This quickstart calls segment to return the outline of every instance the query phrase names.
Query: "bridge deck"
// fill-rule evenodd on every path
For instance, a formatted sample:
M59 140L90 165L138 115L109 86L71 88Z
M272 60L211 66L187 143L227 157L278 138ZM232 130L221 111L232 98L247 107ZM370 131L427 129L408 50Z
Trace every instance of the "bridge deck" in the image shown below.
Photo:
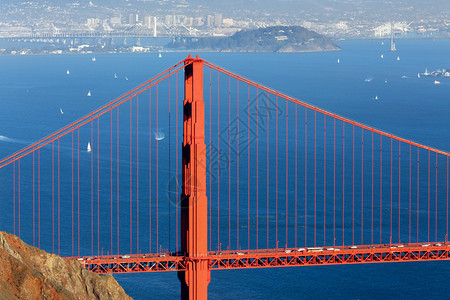
M450 242L445 243L423 244L403 244L339 247L327 247L276 249L236 251L209 252L209 256L203 259L209 260L210 269L232 269L278 267L295 266L322 265L354 264L365 263L396 262L415 261L450 260ZM185 270L189 263L188 259L173 253L166 254L147 254L135 255L84 257L70 257L66 259L76 259L87 269L101 274L118 273L180 271Z

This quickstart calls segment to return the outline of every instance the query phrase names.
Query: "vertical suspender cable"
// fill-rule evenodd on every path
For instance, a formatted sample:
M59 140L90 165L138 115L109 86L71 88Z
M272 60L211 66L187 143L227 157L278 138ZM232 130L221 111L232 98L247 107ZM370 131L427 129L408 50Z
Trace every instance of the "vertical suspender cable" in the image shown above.
M285 244L287 248L288 240L288 216L289 218L288 211L288 184L289 180L288 175L289 170L288 163L288 137L289 139L288 130L288 105L289 101L286 101L286 151L286 174L285 183L286 189L285 194L286 200L285 198L286 206L286 220L285 229L286 231Z
M439 154L435 153L435 242L437 242L437 220L438 218L437 213L437 209L438 201L437 203L438 187L437 183L438 181L438 176L437 178L438 170L437 160L438 155Z
M417 176L416 183L417 187L416 188L417 192L417 196L416 213L416 224L417 230L416 228L417 237L416 242L419 242L419 187L420 189L419 182L419 157L419 152L420 148L417 148Z
M317 149L316 126L316 111L314 111L314 247L316 247L316 226L317 228L316 221L316 213L317 209L316 202L316 180L317 182L316 169L317 162L316 155Z
M219 76L220 74L218 70L217 75L217 239L218 249L220 252L220 197L220 162L219 164L220 156L220 141L219 137L220 123L219 113L220 109L220 101L219 103L220 97L219 95L220 91L220 83Z
M159 254L159 140L156 140L156 243L157 251ZM159 136L159 84L157 84L156 87L156 131Z
M21 177L20 173L21 169L21 161L19 158L18 163L18 233L19 239L21 236Z
M363 246L364 242L364 193L364 131L362 128L361 133L361 243Z
M91 255L94 255L94 238L93 219L93 213L94 215L93 208L93 193L94 195L93 186L94 182L93 173L93 155L94 153L91 149L90 153L91 163ZM91 132L90 143L93 147L94 146L93 139L93 121L90 122L91 126Z
M371 185L371 227L372 225L371 234L371 244L373 245L374 241L373 243L374 222L373 218L374 204L374 158L373 160L374 152L374 148L373 133L372 131L371 138L371 147L372 149L371 154L372 166Z
M269 250L269 194L270 196L269 181L269 152L270 148L269 144L269 95L267 92L267 101L266 105L267 119L267 130L266 128L267 134L267 138L266 136L267 141L267 145L266 164L266 220L266 234L267 244L266 246Z
M398 183L398 192L399 196L398 203L398 241L400 244L401 240L400 234L401 222L401 217L400 213L401 205L401 143L399 140L399 155L398 153L399 159L399 167L398 174L399 172L398 178L399 176Z
M79 257L80 253L80 161L79 157L80 151L80 144L79 133L80 129L78 127L77 134L77 254Z
M427 242L431 241L430 240L430 152L428 149L428 207L427 211L428 217L428 235Z
M304 235L305 237L305 248L307 245L307 109L305 106L305 172L304 170L305 174L305 203L304 207L305 221L304 219L305 227ZM276 145L278 145L278 143L276 140ZM275 156L278 157L278 155Z
M139 197L139 94L136 97L136 205L137 209L136 214L136 253L139 253ZM169 159L170 157L170 95L169 97ZM170 201L168 201L169 209L169 223L170 221ZM170 244L170 225L169 227L169 246ZM170 172L170 163L169 164L169 174ZM169 78L169 84L170 82L170 76ZM170 162L170 158L169 161Z
M333 246L335 246L336 237L335 230L335 220L336 212L335 214L336 202L336 153L336 120L337 119L333 118Z
M298 191L298 186L297 188L298 182L298 132L298 115L297 111L298 109L298 105L295 105L295 228L295 247L297 247L297 211Z
M129 110L130 108L129 116L130 120L129 121L129 217L130 221L129 226L129 230L130 246L129 253L132 253L132 239L133 235L132 214L133 209L132 208L133 187L132 176L133 175L132 168L132 140L133 142L132 135L132 99L130 99L129 102L130 103Z
M231 250L231 136L231 83L231 78L229 75L228 80L229 78L228 91L228 144L228 208L229 222L228 227L229 241L228 246Z
M392 145L393 141L391 137L390 141L391 143L390 158L391 162L390 163L390 201L390 244L392 240L392 226L393 206L392 208L393 194L393 185L392 183L393 179L392 175L393 163L392 154L393 156Z
M248 195L247 204L247 223L248 235L247 233L248 238L247 245L248 249L250 249L250 142L249 144L250 138L250 118L249 120L250 113L250 85L248 85L248 94L247 115L247 155L248 153L247 160L247 197Z
M58 138L58 256L60 253L60 141Z
M35 151L33 151L32 156L33 161L32 172L33 172L32 179L32 187L33 191L32 200L33 204L32 206L32 210L33 218L32 216L33 222L33 246L35 246Z
M113 147L112 142L112 134L113 130L112 126L113 112L111 109L110 114L110 253L112 256L113 252L113 201L113 176L112 169L113 171L113 166L112 161L113 163L112 152Z
M38 246L40 249L40 149L38 149Z
M342 209L342 227L343 231L342 233L343 239L342 243L344 246L345 242L345 222L344 224L345 218L345 122L343 122L343 175L342 179L343 183L342 192L343 190L342 199L343 206Z
M258 216L259 210L259 176L258 178L259 172L259 106L258 108L259 102L258 104L259 96L259 91L257 87L256 92L256 172L256 224L256 249L258 249L258 241L259 235L258 237L259 226L258 222L259 220Z
M236 245L236 249L239 249L239 226L240 228L239 221L239 188L240 184L239 179L239 163L240 165L239 158L240 154L239 143L239 125L240 121L239 116L239 80L236 81L237 85L236 93L237 101L237 136L236 140L237 152L237 161L236 165L237 167L236 176L237 174L236 181L237 188L236 195L237 200L236 203L236 210L237 214L236 221L237 221L236 228L236 235L237 233L236 239L237 243Z
M411 243L411 209L412 211L411 202L411 145L410 143L409 150L409 238L408 243Z
M119 206L120 200L120 180L119 182L120 174L120 163L119 159L120 157L119 140L120 136L119 135L119 107L117 107L117 114L116 141L116 154L117 158L116 165L116 190L117 204L116 202L117 207L116 211L117 217L116 216L117 222L116 226L117 226L116 232L117 230L117 254L120 254L120 232L119 228L120 218L119 209L120 211L120 204Z
M152 118L152 112L151 107L152 109L151 94L151 87L149 90L149 252L152 253L152 237L151 239L152 231L152 200L151 202L152 194L152 164L151 166L152 158L152 128L151 124ZM177 185L178 187L178 183L177 181Z
M323 244L325 247L326 243L326 115L324 115L324 161L323 165L324 171L324 186L323 193L324 191L323 206Z
M354 231L355 223L355 206L354 208L355 202L355 159L354 161L355 146L354 141L355 143L355 127L353 124L352 131L352 221L352 245L355 245L355 229Z
M176 80L176 88L175 109L175 115L176 123L175 132L176 130L175 139L175 144L176 154L175 167L176 165L175 175L176 181L175 179L176 190L175 197L179 197L178 190L178 165L179 161L178 152L178 107L179 103L178 94L178 71L175 76ZM176 252L178 252L179 235L178 230L178 199L175 199L176 205L176 227L175 225L176 231ZM209 188L211 191L211 186ZM210 207L210 202L209 205Z
M100 200L100 168L99 164L100 158L100 139L99 132L100 122L100 118L97 118L97 255L101 254L100 253L100 241L99 243L100 237L100 204L99 206Z
M382 168L382 135L380 135L380 206L379 211L380 217L379 215L380 229L380 240L379 242L381 245L382 241L382 185L383 187L382 180L382 173L383 175Z
M71 213L72 211L71 220L71 231L72 249L72 256L74 256L74 162L73 151L74 147L73 136L73 132L72 130L71 137L72 146L71 149Z
M212 115L211 117L212 111L212 107L211 109L212 101L212 70L213 69L209 68L209 247L211 251L211 226L212 196L212 152L211 148L212 144Z
M54 180L54 142L52 142L52 253L55 253L55 219L54 221L55 216L54 205L55 199L54 191L55 187Z

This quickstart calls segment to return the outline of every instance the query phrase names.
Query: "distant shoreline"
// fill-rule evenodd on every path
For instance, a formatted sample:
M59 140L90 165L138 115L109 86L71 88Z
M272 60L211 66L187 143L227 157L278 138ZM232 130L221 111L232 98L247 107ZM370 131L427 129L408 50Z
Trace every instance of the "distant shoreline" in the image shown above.
M82 53L59 53L61 54L53 53L38 53L16 54L6 54L4 53L0 54L0 57L9 56L13 56L17 57L22 56L53 56L76 55L83 55L87 56L112 54L115 55L131 54L136 55L140 54L141 55L147 54L148 55L158 55L158 53L189 53L187 52L194 53L276 53L280 54L301 53L312 53L331 52L335 52L344 50L345 49L323 50L319 50L315 51L311 50L298 51L284 52L262 51L221 51L207 50L189 49L183 50L166 50L162 51L142 52L104 52Z
M18 53L14 54L8 53L0 53L0 57L7 56L33 56L62 55L95 55L112 54L116 55L125 54L146 54L151 55L161 53L185 53L189 52L208 53L310 53L331 52L345 50L343 49L317 50L307 50L287 52L259 51L222 51L207 49L175 49L167 48L160 51L151 50L153 51L137 52L130 51L110 52L100 52L80 53L74 52L52 53L30 53L22 54ZM389 40L389 37L382 37L378 38L372 37L368 38L351 37L347 38L335 38L333 39L336 43L348 41L380 41ZM450 36L446 37L397 37L396 40L409 41L446 40L450 40ZM22 49L25 50L30 50L28 49Z

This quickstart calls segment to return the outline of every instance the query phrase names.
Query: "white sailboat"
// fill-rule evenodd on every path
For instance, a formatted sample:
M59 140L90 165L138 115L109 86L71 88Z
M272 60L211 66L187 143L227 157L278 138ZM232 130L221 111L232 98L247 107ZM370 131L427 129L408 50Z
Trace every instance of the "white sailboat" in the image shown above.
M400 57L398 55L397 60L398 61L400 61Z
M92 61L95 62L96 60L96 58L94 57L92 57Z
M115 72L114 77L116 80L117 78L117 74Z
M434 83L435 85L439 85L440 83L440 81L435 80Z
M91 152L92 151L91 146L89 141L87 147L87 152Z
M385 58L384 57L383 53L382 55L381 53L381 59Z
M337 61L338 65L340 63L340 59L338 57Z
M89 89L87 96L90 97L91 95L91 93Z
M158 55L159 58L162 58L162 54L160 52Z
M420 80L420 73L418 73L417 76Z
M61 107L60 109L60 113L63 114L65 113L63 111Z
M129 81L128 80L128 77L126 76L125 75L125 80Z
M375 100L379 100L378 96L375 96Z
M69 69L68 71L67 69L66 74L69 75L70 73Z

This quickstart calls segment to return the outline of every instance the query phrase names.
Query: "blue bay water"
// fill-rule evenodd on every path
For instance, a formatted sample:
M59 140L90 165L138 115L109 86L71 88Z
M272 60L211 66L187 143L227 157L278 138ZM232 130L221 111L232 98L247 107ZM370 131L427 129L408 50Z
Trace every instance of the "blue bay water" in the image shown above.
M378 41L345 41L341 43L343 51L322 53L288 53L284 54L264 53L202 53L201 57L240 75L288 95L354 120L414 141L446 151L450 151L450 107L449 103L450 79L443 78L440 85L433 85L434 78L417 78L418 72L450 67L450 41L398 41L398 52L390 54L387 41L384 46ZM61 56L16 56L0 57L0 158L7 155L77 119L186 57L187 53L165 53L161 60L154 54L97 55L97 61L93 63L90 56L73 55ZM436 299L448 297L450 291L448 279L450 275L448 262L358 265L227 271L213 271L209 290L211 299L330 299L382 299L389 298ZM179 298L179 284L175 273L162 274L139 274L115 276L129 294L137 299L156 298ZM59 115L59 108L64 109L64 116ZM92 97L85 97L90 89ZM64 74L70 69L70 77ZM115 81L114 72L119 78Z

